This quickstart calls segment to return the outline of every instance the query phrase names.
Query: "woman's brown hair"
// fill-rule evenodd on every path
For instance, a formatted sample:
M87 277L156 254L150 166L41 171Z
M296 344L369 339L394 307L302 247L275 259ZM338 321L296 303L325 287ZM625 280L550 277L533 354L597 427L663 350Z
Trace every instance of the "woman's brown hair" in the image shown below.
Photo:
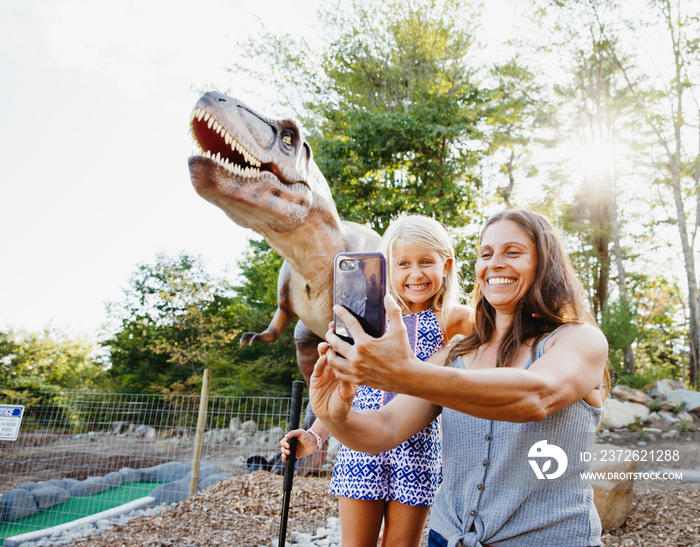
M499 221L508 220L517 223L536 246L537 258L537 268L534 282L519 303L512 324L500 342L497 353L497 367L504 367L509 365L525 342L532 340L532 357L538 341L561 325L568 324L595 323L584 302L582 285L567 254L560 234L547 218L534 211L509 209L496 214L489 219L481 232L480 241L489 227ZM471 294L471 302L474 307L473 330L470 334L456 343L448 354L447 363L451 363L456 357L470 352L493 339L495 332L495 310L484 297L477 282ZM606 391L610 380L606 369Z

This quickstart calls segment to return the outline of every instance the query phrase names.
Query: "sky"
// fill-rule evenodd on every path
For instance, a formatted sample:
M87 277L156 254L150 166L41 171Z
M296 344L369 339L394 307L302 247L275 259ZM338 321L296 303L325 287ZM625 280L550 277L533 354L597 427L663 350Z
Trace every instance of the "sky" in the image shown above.
M130 277L140 263L153 264L158 253L176 257L182 252L201 257L208 272L216 275L233 272L251 233L233 223L218 209L198 196L192 188L186 161L194 148L188 133L189 115L204 87L232 91L239 99L264 112L259 95L249 93L250 83L228 70L236 56L236 42L258 27L261 18L269 28L301 28L313 18L318 1L288 2L277 0L205 0L173 2L161 0L22 0L0 0L0 327L36 331L49 327L75 335L95 335L106 320L105 302L121 300Z
M208 273L232 278L252 232L237 226L218 209L198 196L192 187L186 162L194 147L187 130L191 111L204 88L227 92L263 113L273 114L275 98L241 74L228 71L240 54L235 44L259 30L262 21L270 31L310 32L320 0L184 0L177 2L162 0L0 0L0 329L37 331L49 327L76 335L97 336L107 319L105 303L120 301L138 264L154 264L157 254L176 256L183 252L201 258ZM489 0L482 16L482 30L490 52L509 36L508 19L514 7L503 0Z

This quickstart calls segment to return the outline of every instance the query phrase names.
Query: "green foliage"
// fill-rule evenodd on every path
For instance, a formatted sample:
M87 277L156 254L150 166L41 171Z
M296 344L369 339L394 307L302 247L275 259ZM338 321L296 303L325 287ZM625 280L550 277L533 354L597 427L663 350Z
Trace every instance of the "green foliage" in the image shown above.
M177 258L158 256L154 264L141 264L133 275L121 302L109 303L108 310L111 318L119 323L118 330L102 344L109 351L109 373L113 389L122 392L148 393L168 390L171 384L183 381L206 368L214 370L225 369L229 361L229 352L239 333L235 320L237 309L230 286L222 279L214 280L204 270L200 260L183 254Z
M479 121L484 117L483 106L489 91L480 88L468 58L474 40L469 25L477 13L468 2L423 0L379 2L356 1L320 5L318 22L324 33L314 48L305 40L267 35L253 39L247 46L247 59L269 68L256 74L262 81L277 88L284 97L301 97L301 104L292 105L308 129L317 164L328 180L341 217L370 225L382 234L392 217L402 210L426 214L457 228L469 223L477 207L475 194L481 183L476 165L481 156Z
M281 259L263 242L251 241L251 249L241 262L243 284L235 288L224 279L215 279L204 271L201 260L185 255L174 258L158 255L154 264L141 264L133 275L122 302L110 303L109 310L112 317L119 320L119 328L103 343L109 354L111 389L119 392L188 394L199 392L202 371L207 367L218 380L229 378L244 382L251 387L264 384L290 384L297 371L292 329L288 328L281 340L273 344L239 347L240 335L246 331L261 332L265 329L276 308L276 279Z
M321 17L326 29L332 29L334 38L324 50L321 65L330 90L329 97L306 107L314 113L315 129L312 141L317 151L319 167L329 180L341 217L371 225L381 233L398 210L410 208L414 212L432 216L452 226L461 226L468 222L474 203L474 190L481 184L473 169L480 156L468 143L479 136L478 123L485 94L477 85L465 60L473 40L468 29L460 28L453 17L460 9L453 3L445 3L446 11L436 9L436 2L408 2L368 3L352 2L352 17L345 17L334 8L329 8Z
M638 339L639 329L636 323L637 313L631 302L624 298L618 300L609 302L602 314L600 325L608 341L610 352L610 360L614 368L621 373L624 371L624 365L622 357L622 351Z
M85 337L73 337L55 329L47 328L40 332L12 331L0 332L0 383L5 389L22 391L89 390L99 386L103 369L96 361L95 354L96 346Z
M235 290L244 313L238 320L242 332L263 332L267 327L275 312L277 305L277 276L283 260L264 240L250 239L248 252L239 262L241 284L237 286ZM239 380L251 388L258 384L289 386L294 379L302 379L296 363L296 355L293 334L294 323L285 329L278 340L270 344L255 344L237 349L236 360Z

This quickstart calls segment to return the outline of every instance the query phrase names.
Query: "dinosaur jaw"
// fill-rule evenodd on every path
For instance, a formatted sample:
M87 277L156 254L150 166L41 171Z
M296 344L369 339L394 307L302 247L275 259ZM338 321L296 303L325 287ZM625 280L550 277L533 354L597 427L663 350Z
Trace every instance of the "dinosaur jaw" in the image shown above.
M276 233L287 232L296 228L303 223L313 203L312 191L304 181L291 181L286 178L267 152L257 152L258 157L231 135L220 121L204 108L196 107L193 111L190 123L190 133L200 152L189 158L190 175L195 190L203 197L218 206L237 223L265 235L271 230Z

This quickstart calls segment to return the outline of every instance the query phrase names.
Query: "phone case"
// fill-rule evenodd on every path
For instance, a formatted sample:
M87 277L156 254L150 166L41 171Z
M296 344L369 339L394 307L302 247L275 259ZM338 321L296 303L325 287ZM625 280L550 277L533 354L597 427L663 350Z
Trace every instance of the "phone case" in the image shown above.
M386 325L384 304L383 300L386 292L386 260L383 254L379 252L369 252L365 253L341 253L336 256L334 266L334 304L342 305L354 315L368 334L374 337L380 337L384 334ZM335 332L339 337L353 344L352 336L343 321L337 318L334 313Z

